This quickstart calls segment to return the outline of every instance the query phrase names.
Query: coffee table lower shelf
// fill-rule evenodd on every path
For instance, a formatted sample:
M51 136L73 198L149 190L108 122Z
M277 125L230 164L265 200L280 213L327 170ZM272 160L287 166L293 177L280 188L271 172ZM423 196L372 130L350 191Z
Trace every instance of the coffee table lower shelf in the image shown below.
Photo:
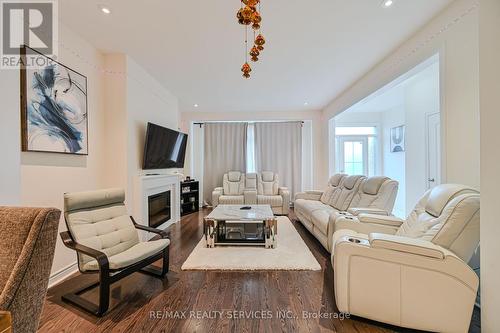
M262 220L219 220L208 218L204 218L204 236L207 248L212 248L216 246L263 246L270 249L277 247L277 220L273 218Z

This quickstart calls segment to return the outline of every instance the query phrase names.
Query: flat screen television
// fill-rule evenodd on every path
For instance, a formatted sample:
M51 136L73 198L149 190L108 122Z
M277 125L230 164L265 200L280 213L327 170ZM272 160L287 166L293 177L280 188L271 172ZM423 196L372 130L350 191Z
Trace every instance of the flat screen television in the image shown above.
M148 123L147 128L144 153L143 165L143 169L183 168L184 164L187 141L188 135L174 130L157 125L152 123Z

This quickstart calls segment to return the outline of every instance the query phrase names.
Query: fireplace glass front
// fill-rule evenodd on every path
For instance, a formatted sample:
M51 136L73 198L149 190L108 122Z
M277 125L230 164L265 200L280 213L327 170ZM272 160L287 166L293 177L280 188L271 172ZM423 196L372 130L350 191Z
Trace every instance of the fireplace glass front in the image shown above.
M157 227L171 219L171 191L166 191L161 193L153 195L148 197L148 208L149 216L148 223L150 227Z

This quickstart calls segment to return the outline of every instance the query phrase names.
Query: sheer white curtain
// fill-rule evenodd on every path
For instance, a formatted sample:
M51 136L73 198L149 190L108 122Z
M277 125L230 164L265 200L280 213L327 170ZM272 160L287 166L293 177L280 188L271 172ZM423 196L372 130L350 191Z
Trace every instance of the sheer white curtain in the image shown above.
M255 125L255 153L256 169L258 172L265 171L272 171L279 174L280 186L284 186L288 187L293 198L295 193L300 191L302 187L302 122L257 122Z
M204 134L204 170L203 183L204 201L211 203L211 194L214 188L222 186L222 181L224 173L231 171L237 171L246 172L246 151L247 129L247 123L205 123Z

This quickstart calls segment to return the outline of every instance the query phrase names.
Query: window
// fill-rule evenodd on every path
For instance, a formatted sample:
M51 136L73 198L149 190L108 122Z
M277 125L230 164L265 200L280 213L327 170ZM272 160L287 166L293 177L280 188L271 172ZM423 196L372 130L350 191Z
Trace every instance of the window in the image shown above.
M336 156L336 172L345 173L351 175L363 175L372 176L376 174L377 144L377 127L335 127Z

